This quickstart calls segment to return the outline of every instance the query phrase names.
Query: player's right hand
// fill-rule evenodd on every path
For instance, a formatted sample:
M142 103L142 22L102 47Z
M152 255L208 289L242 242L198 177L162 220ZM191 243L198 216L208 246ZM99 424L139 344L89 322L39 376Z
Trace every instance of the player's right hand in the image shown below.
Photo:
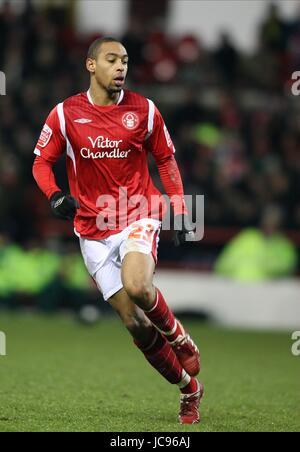
M77 200L70 195L66 194L62 192L56 192L51 196L50 203L51 209L55 216L61 219L66 220L73 220L76 214L76 210L81 207L80 206Z

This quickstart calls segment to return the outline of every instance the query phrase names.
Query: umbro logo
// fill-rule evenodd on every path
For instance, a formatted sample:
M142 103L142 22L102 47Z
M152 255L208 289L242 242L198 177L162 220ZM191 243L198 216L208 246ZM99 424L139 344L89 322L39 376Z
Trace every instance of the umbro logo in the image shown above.
M78 119L74 120L74 122L82 124L84 124L92 122L92 120L83 118Z
M58 207L64 202L65 196L64 196L60 198L55 202L53 208L54 206L54 210L55 209Z

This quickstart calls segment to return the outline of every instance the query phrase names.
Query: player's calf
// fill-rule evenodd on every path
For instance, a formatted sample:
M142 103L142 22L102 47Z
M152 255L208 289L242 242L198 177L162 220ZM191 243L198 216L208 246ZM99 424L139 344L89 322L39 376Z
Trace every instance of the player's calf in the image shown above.
M135 340L144 345L147 346L151 340L153 336L153 325L141 309L132 302L124 291L122 291L123 293L116 297L116 300L112 301L111 299L111 304L121 319L123 324L134 339Z

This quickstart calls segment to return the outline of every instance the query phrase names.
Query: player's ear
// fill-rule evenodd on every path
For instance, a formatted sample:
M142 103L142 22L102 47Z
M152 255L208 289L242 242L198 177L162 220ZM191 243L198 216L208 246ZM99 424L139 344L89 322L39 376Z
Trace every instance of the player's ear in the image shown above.
M95 60L91 58L87 58L86 63L86 67L88 71L92 74L93 73L95 73L96 67L96 60Z

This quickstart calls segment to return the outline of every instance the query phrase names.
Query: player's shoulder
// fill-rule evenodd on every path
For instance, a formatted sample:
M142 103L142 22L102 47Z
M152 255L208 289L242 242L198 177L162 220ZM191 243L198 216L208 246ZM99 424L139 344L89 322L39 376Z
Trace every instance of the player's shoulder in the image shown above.
M154 105L154 104L152 100L147 98L139 93L129 90L125 89L127 90L124 90L124 94L123 105L130 105L134 107L134 106L138 108L144 108L147 112L149 109L149 105Z
M69 97L55 105L50 112L47 119L47 123L53 125L58 124L64 122L64 118L67 113L74 111L79 111L79 109L85 105L88 101L86 93L80 93Z
M63 105L64 109L72 108L76 107L80 107L87 103L88 103L87 93L85 92L83 92L69 97L64 100L59 104L57 105Z

